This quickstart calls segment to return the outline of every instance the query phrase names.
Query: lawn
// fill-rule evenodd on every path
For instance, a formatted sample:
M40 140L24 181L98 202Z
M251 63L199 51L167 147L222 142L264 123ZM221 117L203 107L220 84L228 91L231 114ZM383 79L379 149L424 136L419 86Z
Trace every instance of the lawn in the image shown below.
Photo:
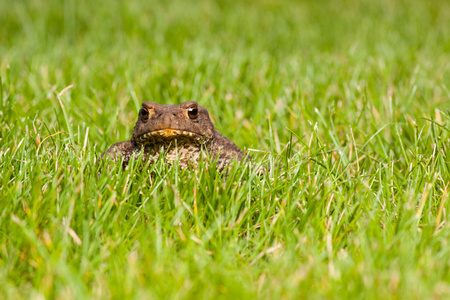
M163 298L226 299L277 298L439 299L450 298L450 2L443 0L280 1L272 0L250 1L174 1L0 0L0 299ZM135 159L125 170L118 163L98 158L113 143L129 139L142 101L178 104L192 99L207 108L217 129L253 156L252 161L232 164L227 175L218 173L212 165L183 171L160 162L150 167ZM256 170L259 165L268 171L261 175Z

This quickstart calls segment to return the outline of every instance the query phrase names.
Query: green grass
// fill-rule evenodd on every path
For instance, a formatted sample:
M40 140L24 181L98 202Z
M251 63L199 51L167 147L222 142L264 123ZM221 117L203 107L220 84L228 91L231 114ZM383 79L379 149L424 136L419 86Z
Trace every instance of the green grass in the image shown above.
M0 0L0 298L230 298L290 298L439 299L450 297L450 184L450 3L444 0L390 1L170 1ZM112 162L98 162L98 155L111 144L129 138L142 100L166 104L195 100L208 109L218 130L242 148L253 149L254 164L269 166L270 171L259 177L249 165L235 164L226 178L211 167L189 172L163 165L143 166L136 160L125 170ZM57 95L70 84L74 86L60 95L62 107Z

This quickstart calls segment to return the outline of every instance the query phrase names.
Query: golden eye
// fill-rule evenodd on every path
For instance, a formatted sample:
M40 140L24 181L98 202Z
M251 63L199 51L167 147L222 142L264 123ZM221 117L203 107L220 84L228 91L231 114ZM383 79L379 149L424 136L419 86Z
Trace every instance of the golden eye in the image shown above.
M188 115L190 119L195 119L198 115L198 108L195 106L188 108Z
M147 108L141 108L139 112L139 113L142 118L142 119L147 120L149 116L149 113Z

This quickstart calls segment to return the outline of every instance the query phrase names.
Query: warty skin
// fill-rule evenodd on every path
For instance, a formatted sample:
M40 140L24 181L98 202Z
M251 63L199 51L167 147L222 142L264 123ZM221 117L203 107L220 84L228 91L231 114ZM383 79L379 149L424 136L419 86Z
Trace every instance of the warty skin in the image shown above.
M200 157L217 159L217 168L221 171L225 168L234 160L241 160L245 157L243 151L232 142L215 129L207 110L194 101L190 101L175 105L163 105L152 102L143 102L142 107L139 111L139 115L130 140L117 143L111 146L102 156L110 156L114 159L123 159L124 165L127 165L132 156L139 156L143 150L143 159L152 165L162 154L168 164L173 164L177 159L181 169L197 167Z

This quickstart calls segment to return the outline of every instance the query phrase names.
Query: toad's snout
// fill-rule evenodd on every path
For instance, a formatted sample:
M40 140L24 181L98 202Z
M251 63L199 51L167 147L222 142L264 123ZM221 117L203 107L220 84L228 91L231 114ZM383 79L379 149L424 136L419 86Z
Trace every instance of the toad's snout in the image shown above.
M179 125L179 121L178 121L176 113L170 112L163 112L165 113L161 113L159 117L160 119L161 129L177 128Z

